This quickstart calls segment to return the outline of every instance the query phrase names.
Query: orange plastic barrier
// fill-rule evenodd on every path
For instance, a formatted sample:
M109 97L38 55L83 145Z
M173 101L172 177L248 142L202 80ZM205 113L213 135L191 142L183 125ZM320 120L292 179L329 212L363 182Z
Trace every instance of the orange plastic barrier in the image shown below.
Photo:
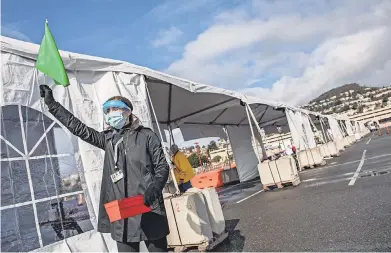
M193 187L201 189L212 187L215 188L222 186L223 186L223 182L221 173L223 169L219 169L211 171L202 173L195 176L191 179L191 183Z

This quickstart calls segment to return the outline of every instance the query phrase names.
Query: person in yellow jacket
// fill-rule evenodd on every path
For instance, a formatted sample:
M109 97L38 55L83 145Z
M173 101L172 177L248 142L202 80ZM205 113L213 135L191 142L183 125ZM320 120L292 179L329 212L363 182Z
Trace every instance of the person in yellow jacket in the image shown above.
M187 158L183 152L179 151L179 149L177 145L173 144L170 149L172 156L172 161L175 166L174 172L176 181L177 181L179 189L181 192L185 192L189 189L193 187L190 180L193 178L195 174Z

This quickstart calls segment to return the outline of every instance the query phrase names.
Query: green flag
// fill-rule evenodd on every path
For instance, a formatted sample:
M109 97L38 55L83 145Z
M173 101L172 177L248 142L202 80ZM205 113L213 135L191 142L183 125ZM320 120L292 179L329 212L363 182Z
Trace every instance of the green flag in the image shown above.
M64 65L53 37L50 31L48 26L48 22L46 20L45 27L45 33L41 43L37 59L35 66L37 69L53 79L57 85L62 85L65 87L69 85L69 81Z

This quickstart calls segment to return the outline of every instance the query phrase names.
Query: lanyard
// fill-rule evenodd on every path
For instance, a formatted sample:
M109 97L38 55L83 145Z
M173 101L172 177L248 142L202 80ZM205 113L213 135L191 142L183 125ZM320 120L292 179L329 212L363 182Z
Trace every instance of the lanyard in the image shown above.
M118 159L118 145L123 142L123 137L121 137L116 143L114 146L114 159L115 167L116 171L118 169L117 165Z

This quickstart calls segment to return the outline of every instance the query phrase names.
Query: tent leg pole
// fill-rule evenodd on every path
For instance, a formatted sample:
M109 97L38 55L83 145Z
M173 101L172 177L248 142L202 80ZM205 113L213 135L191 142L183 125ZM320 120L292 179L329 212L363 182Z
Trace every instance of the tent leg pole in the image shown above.
M248 112L251 116L256 126L258 132L261 137L261 143L260 141L262 152L262 156L265 157L266 157L266 151L262 142L262 136L261 131L262 133L260 126L259 126L255 117L252 111L250 106L247 104L246 103L246 107L248 111Z
M229 144L230 146L231 144L230 139L228 134L228 130L227 130L226 126L223 126L224 131L226 135L226 139ZM229 168L231 168L231 161L229 155L228 144L227 146L227 150L228 162Z
M252 124L251 119L249 115L249 112L247 106L246 107L246 111L249 123L252 136L252 137L254 141L255 147L257 154L256 153L259 163L261 163L261 162L258 146L256 143L256 140Z
M175 141L173 137L172 129L170 124L167 125L169 130L170 140L171 143L169 144L175 144Z
M147 83L146 84L145 79L143 75L142 78L144 81L148 98L154 117L159 133L162 142L163 140L163 136L161 131L159 122L156 115L154 107L152 101L149 91ZM166 149L164 148L163 147L163 151L165 155L167 162L168 163L170 167L170 171L173 182L176 189L176 194L179 195L180 193L180 191L177 183L175 179L175 176L174 169L169 158L169 156Z
M256 155L258 159L259 163L260 165L261 163L261 161L258 147L255 136L252 124L252 121L249 113L249 109L246 103L246 111L250 127L250 128L256 149L257 154ZM276 182L274 178L273 173L270 167L270 164L268 163L270 173L273 179L274 184L276 184ZM257 122L258 121L254 120L255 124L257 124ZM262 182L262 178L260 178L261 184Z

